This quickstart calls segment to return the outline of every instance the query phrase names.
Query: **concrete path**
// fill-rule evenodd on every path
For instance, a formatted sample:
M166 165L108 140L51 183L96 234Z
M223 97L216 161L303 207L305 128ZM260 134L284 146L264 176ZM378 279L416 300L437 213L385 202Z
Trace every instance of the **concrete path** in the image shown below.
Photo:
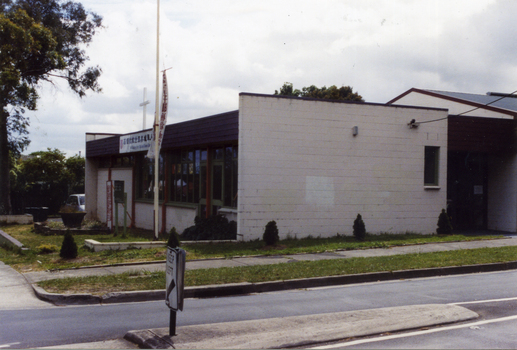
M294 262L299 261L309 261L350 258L363 257L373 257L446 251L468 249L484 248L485 247L492 248L517 245L517 237L509 237L501 239L463 242L441 243L436 243L385 248L358 250L351 250L313 254L305 254L270 256L243 257L228 259L209 259L186 261L186 270L213 268L263 265ZM144 271L164 271L165 267L165 261L160 262L139 264L123 264L115 266L90 267L55 271L44 271L28 272L23 275L32 283L34 283L44 280L69 277L78 277L100 275L118 274L126 272L146 270Z
M170 337L168 328L133 331L127 333L125 339L132 341L143 348L160 349L275 349L287 347L291 348L344 339L424 327L430 327L450 323L464 321L477 318L478 314L465 308L455 305L430 304L432 305L417 305L311 315L285 317L268 319L186 326L176 328L177 336Z
M29 309L50 307L51 304L41 301L36 297L32 288L26 279L14 269L0 261L0 309Z

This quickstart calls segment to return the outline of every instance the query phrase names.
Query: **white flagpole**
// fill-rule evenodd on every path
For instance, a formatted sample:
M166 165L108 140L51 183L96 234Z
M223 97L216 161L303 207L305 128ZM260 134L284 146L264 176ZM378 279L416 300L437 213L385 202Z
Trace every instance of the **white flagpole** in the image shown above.
M159 230L159 214L158 210L159 192L159 151L158 147L159 143L159 79L159 48L160 16L160 2L161 1L157 0L157 37L156 60L156 75L155 118L154 128L155 130L155 150L154 189L154 228L155 240L158 240Z

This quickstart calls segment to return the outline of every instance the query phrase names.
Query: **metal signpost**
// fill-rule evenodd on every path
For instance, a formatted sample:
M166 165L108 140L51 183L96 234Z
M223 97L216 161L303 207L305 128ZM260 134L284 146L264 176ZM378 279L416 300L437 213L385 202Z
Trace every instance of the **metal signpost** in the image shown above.
M106 195L107 203L106 207L107 225L110 229L111 230L113 230L113 208L112 185L112 181L108 180L106 183Z
M115 235L119 234L118 233L118 204L122 204L124 209L124 226L123 237L126 237L127 223L126 216L127 195L124 191L124 181L114 180L114 187L115 209Z
M176 311L178 310L183 311L184 289L184 277L186 253L183 249L167 247L166 278L166 296L165 301L170 310L170 320L169 335L172 336L176 335Z

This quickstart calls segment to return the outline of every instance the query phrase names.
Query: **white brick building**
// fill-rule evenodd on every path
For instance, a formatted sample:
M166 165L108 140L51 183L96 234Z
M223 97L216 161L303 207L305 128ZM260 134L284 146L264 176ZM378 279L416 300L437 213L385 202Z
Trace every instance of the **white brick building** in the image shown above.
M435 232L438 215L447 203L447 110L428 107L413 107L351 102L342 102L241 93L237 111L167 126L161 152L160 189L160 230L169 230L173 225L180 231L193 224L194 216L221 213L236 221L239 237L244 240L260 239L267 221L276 220L281 237L332 236L337 233L351 235L354 218L361 213L369 233L391 232L398 233L409 231L427 234ZM149 229L153 228L152 181L152 169L144 158L145 152L136 147L131 149L122 144L133 143L138 146L148 131L126 135L87 135L86 207L89 216L95 216L105 222L107 218L106 181L123 180L128 197L128 212L132 225ZM418 126L410 125L411 120L436 121Z

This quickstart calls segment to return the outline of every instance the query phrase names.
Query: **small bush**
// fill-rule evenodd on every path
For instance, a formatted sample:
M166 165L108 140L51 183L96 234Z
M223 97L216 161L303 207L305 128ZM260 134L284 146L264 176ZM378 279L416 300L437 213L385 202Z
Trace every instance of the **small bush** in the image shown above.
M279 235L277 225L275 221L271 221L266 224L265 229L263 236L263 239L266 244L266 245L271 246L275 244L279 241Z
M199 240L234 240L237 236L237 226L235 221L228 222L230 221L221 215L216 215L204 218L195 217L195 225L185 229L181 235L182 240L190 240L194 241Z
M170 230L169 234L168 243L167 241L167 246L173 248L180 247L180 241L178 232L177 232L175 227L174 227Z
M436 230L437 234L443 234L447 235L448 234L452 234L452 232L453 228L451 223L449 217L446 212L443 208L439 216L437 226L438 226Z
M364 222L361 215L359 213L353 223L353 234L356 239L360 241L364 241L366 236L366 231Z
M59 249L59 247L55 245L51 244L43 244L39 246L38 245L37 250L38 254L50 254L58 251Z
M67 231L64 236L64 237L60 252L60 257L64 259L73 259L77 257L78 253L78 249L76 244L72 235L69 231Z

